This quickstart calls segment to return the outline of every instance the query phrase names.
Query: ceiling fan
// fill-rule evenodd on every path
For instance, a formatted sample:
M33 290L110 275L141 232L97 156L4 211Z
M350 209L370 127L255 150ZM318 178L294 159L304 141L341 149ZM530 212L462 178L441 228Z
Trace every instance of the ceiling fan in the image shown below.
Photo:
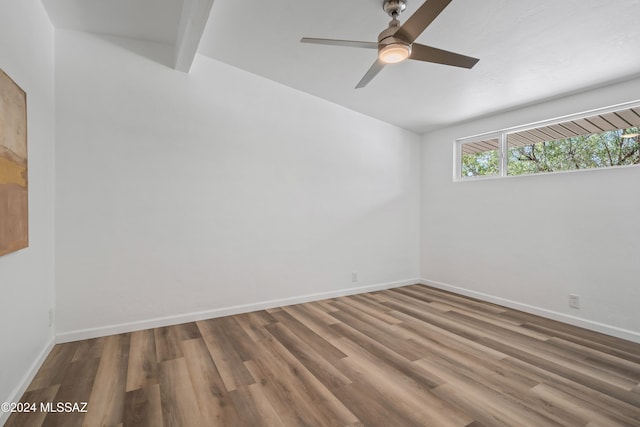
M377 43L370 42L314 38L303 37L301 43L308 43L374 49L378 49L378 58L357 85L355 89L365 87L378 73L385 65L401 62L407 59L436 63L470 69L477 63L479 59L424 45L414 42L417 38L436 18L452 0L428 0L411 16L401 26L398 16L406 9L406 0L383 0L383 10L393 19L389 22L389 27L379 34Z

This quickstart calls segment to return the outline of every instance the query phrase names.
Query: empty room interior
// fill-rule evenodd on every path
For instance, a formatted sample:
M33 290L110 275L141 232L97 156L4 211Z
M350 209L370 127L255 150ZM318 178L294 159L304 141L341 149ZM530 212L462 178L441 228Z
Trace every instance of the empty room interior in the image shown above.
M0 349L0 425L19 426L640 426L640 69L640 0L522 1L496 0L350 0L346 2L273 0L0 0L0 321L3 343Z

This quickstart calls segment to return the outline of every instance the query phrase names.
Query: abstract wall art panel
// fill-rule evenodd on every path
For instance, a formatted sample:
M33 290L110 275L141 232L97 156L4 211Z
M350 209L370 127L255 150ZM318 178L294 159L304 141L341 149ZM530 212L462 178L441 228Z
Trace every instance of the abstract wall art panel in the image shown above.
M27 125L26 94L12 79L0 69L0 256L19 250L28 246L28 185L27 152Z

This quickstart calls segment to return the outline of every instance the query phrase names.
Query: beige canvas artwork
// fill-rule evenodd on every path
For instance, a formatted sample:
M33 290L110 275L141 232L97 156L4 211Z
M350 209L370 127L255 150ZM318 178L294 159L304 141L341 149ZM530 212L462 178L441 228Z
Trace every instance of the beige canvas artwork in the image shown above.
M26 93L0 69L0 256L19 250L28 246L28 200L27 133Z

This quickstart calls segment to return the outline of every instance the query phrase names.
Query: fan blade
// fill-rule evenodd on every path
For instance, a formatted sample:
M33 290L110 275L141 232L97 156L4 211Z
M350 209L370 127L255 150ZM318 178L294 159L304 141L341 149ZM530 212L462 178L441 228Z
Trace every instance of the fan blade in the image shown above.
M378 44L374 42L353 41L349 40L324 39L318 38L309 38L305 37L300 40L301 43L307 43L327 45L331 45L348 47L378 49Z
M364 76L356 86L355 89L361 88L367 85L379 72L386 64L380 60L378 58Z
M413 43L412 48L412 52L409 59L435 63L471 69L479 60L479 59L440 49L416 43Z
M423 5L419 7L417 11L404 22L396 32L394 36L399 38L409 43L413 43L420 35L435 19L445 8L452 0L427 0Z

